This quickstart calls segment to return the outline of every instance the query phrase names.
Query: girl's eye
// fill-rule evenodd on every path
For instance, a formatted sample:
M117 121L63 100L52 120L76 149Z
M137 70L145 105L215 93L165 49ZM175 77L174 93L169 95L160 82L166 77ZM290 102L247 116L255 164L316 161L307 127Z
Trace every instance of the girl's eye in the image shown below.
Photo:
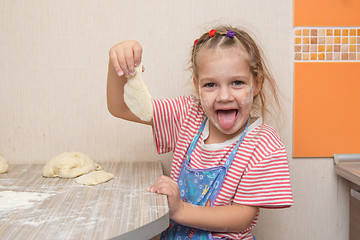
M242 85L243 84L245 83L242 81L235 81L234 80L233 85L238 86Z
M215 84L213 83L206 83L204 86L204 87L211 88L215 87Z

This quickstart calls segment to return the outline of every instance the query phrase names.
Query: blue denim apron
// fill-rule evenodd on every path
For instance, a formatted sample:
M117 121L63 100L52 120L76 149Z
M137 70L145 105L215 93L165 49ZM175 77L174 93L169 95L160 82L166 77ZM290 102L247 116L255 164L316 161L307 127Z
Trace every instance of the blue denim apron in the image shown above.
M223 166L219 166L201 169L194 169L189 166L191 155L197 144L199 138L204 128L207 117L203 122L199 129L199 133L193 139L188 149L186 156L186 161L183 162L182 168L177 182L179 187L181 198L183 201L200 206L213 206L213 205L220 190L228 170L245 135L248 127L250 118L248 120L245 128L239 140ZM210 232L182 225L170 220L169 227L161 234L161 239L168 239L183 240L187 239L196 240L215 239Z

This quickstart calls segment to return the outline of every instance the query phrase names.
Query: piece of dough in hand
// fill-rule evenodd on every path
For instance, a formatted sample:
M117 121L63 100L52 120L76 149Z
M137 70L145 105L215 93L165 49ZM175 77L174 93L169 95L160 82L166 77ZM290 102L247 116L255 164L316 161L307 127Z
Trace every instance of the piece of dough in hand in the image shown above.
M5 173L8 171L9 166L6 160L6 159L1 156L0 157L0 174Z
M102 170L98 170L100 171L93 171L87 174L77 177L75 180L76 183L86 185L92 186L95 185L109 181L114 178L114 175L112 173L106 172Z
M92 171L101 169L100 165L97 164L85 154L78 152L65 152L48 161L44 167L43 166L42 172L44 177L51 177L72 178L77 177L81 175L86 174Z
M127 82L124 87L124 100L131 112L144 121L148 121L152 120L153 116L153 110L152 99L150 93L149 93L146 85L141 77L142 73L142 63L140 66L136 67L136 73L134 76L127 79Z

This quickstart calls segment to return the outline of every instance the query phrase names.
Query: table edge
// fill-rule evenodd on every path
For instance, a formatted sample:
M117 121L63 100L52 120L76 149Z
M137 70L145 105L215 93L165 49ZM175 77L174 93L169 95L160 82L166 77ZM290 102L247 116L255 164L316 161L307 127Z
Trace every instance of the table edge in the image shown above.
M125 240L129 239L146 240L150 239L163 231L168 228L169 224L169 211L167 211L163 216L159 218L155 221L142 226L142 227L135 229L112 238L109 239L111 240Z
M339 164L335 165L335 171L338 175L355 184L360 186L360 176L357 175L350 171L346 169L346 164L348 163L341 163L343 164Z

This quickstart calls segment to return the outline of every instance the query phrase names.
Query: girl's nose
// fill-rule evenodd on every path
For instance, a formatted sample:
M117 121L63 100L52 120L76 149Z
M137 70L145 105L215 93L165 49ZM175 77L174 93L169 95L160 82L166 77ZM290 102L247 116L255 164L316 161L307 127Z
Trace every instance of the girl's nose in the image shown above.
M231 89L227 87L221 87L219 90L217 98L217 101L232 101L234 99L232 93L231 94Z

